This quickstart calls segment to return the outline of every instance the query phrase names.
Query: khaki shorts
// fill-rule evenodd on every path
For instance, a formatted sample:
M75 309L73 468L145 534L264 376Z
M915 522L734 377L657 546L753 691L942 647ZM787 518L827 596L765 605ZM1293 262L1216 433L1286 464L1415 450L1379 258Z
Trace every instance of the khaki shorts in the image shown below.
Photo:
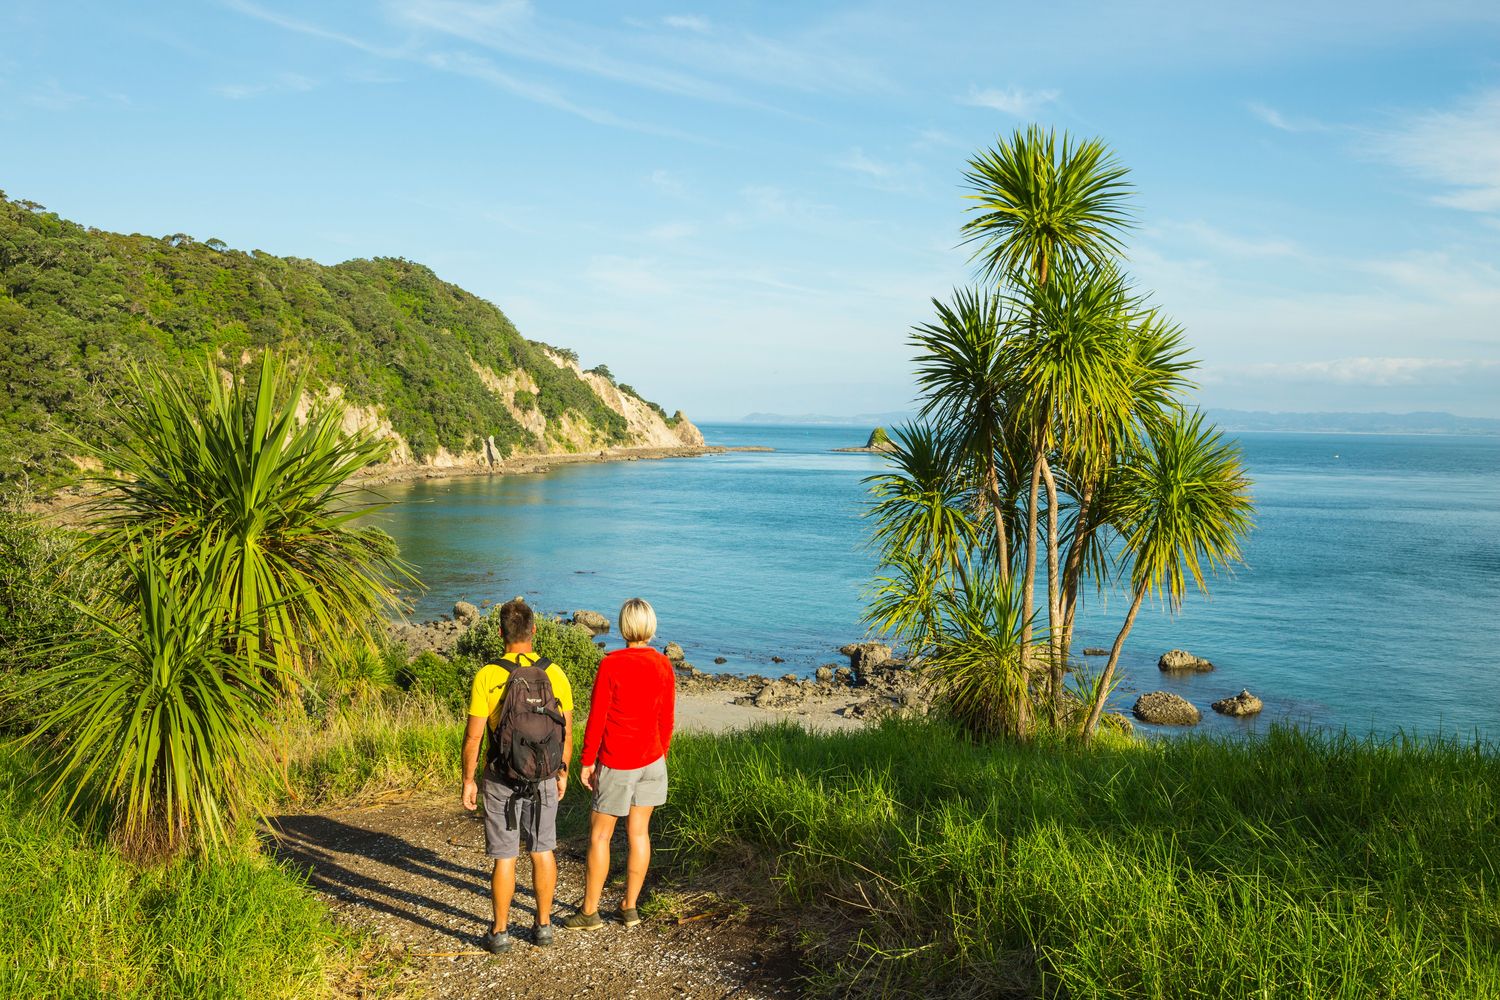
M556 848L556 821L558 805L557 780L553 778L541 781L538 786L539 799L521 798L515 802L515 829L507 829L507 806L512 794L511 787L487 775L482 783L486 856L495 859L518 858L523 832L528 843L529 853L536 854L551 852Z
M665 756L643 767L625 770L613 769L599 764L594 775L595 788L592 807L594 811L618 817L627 816L632 806L653 807L665 804L668 790L668 777Z

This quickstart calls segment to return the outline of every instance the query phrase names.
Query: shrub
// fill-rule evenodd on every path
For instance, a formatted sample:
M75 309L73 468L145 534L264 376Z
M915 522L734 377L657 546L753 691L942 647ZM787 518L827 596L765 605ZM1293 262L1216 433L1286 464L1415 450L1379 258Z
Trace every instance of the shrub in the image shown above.
M586 630L549 618L537 617L534 650L562 667L573 689L576 706L587 702L603 653ZM459 656L473 656L482 663L492 663L500 658L505 650L497 607L462 635L456 647Z

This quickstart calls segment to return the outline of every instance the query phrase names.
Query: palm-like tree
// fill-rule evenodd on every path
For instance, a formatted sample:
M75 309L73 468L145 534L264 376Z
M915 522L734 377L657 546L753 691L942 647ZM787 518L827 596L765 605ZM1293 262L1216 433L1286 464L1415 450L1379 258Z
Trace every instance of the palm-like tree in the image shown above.
M1008 580L1010 564L1008 501L1011 490L1009 441L1013 406L1006 368L1004 300L1000 296L962 288L954 292L951 305L934 299L937 321L916 326L910 342L917 350L915 378L926 399L919 416L942 430L951 459L971 472L976 522L989 515L1003 578Z
M230 845L238 818L254 812L271 764L273 711L283 679L264 663L256 666L235 650L254 631L254 620L223 621L219 614L217 555L208 543L167 561L152 539L142 539L117 553L115 578L127 585L122 593L101 592L99 604L77 608L89 628L86 636L59 645L58 665L29 675L12 695L21 703L52 703L23 742L47 747L40 773L45 799L79 808L85 819L106 823L127 855L144 859L169 856L189 847L212 850Z
M347 653L370 643L380 613L393 608L392 585L412 579L386 533L358 523L377 508L347 482L354 473L389 455L390 444L366 432L346 433L339 406L308 406L307 382L267 353L254 380L204 366L192 382L148 371L134 373L135 397L126 404L121 418L132 440L94 452L111 475L98 477L105 490L97 504L97 529L87 549L96 562L106 567L142 539L150 541L155 557L170 565L209 553L218 618L225 623L256 622L245 654L270 657L288 677L309 666L315 647L323 656Z
M1121 236L1132 220L1124 205L1130 189L1125 170L1099 139L1077 140L1032 124L972 158L964 175L974 215L962 227L965 242L975 244L973 256L988 279L1003 282L1025 273L1045 285L1057 263L1105 265L1123 251Z
M28 738L55 746L48 794L78 804L87 795L93 812L108 815L125 848L144 856L223 847L272 770L273 710L304 678L315 656L343 657L368 649L379 614L393 606L391 584L411 579L388 535L357 523L375 508L345 483L353 473L388 454L388 445L363 432L346 435L340 409L306 405L307 385L266 354L253 381L204 367L194 383L151 372L135 373L136 395L121 415L133 441L94 452L109 470L84 557L108 598L99 606L78 609L92 626L58 658L60 667L36 672L25 691L39 703L63 694Z
M1179 609L1189 583L1206 591L1206 575L1240 561L1240 543L1251 527L1251 490L1237 450L1196 413L1158 422L1148 430L1148 446L1130 458L1120 469L1121 485L1113 500L1112 517L1121 535L1130 571L1132 602L1114 642L1082 732L1086 740L1096 731L1123 647L1144 598L1155 593L1174 611Z

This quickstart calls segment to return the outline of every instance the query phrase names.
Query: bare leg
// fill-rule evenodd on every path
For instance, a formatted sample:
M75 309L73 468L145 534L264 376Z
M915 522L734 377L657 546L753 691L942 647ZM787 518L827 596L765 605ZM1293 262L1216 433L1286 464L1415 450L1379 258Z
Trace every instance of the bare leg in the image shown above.
M530 855L533 871L534 890L536 903L536 923L541 926L549 925L557 877L557 866L554 851L548 851L544 853L534 853Z
M595 811L591 815L591 826L586 873L586 890L581 912L588 914L597 913L609 867L610 843L618 817Z
M649 806L632 806L627 819L628 856L625 892L622 909L635 909L652 854L649 833L649 822L654 808Z
M494 923L491 931L497 933L507 930L510 908L515 886L517 858L495 859L492 877L492 896L494 915Z

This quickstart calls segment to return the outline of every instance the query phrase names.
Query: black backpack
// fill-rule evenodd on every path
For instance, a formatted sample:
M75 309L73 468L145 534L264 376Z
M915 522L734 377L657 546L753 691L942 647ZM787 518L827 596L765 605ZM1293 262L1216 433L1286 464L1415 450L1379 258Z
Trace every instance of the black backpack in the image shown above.
M518 801L532 799L534 823L540 821L540 783L555 778L564 766L563 753L565 722L546 670L552 661L540 656L530 665L515 664L502 659L496 665L509 673L506 688L488 723L487 774L512 789L512 794L506 805L506 829L515 829Z

